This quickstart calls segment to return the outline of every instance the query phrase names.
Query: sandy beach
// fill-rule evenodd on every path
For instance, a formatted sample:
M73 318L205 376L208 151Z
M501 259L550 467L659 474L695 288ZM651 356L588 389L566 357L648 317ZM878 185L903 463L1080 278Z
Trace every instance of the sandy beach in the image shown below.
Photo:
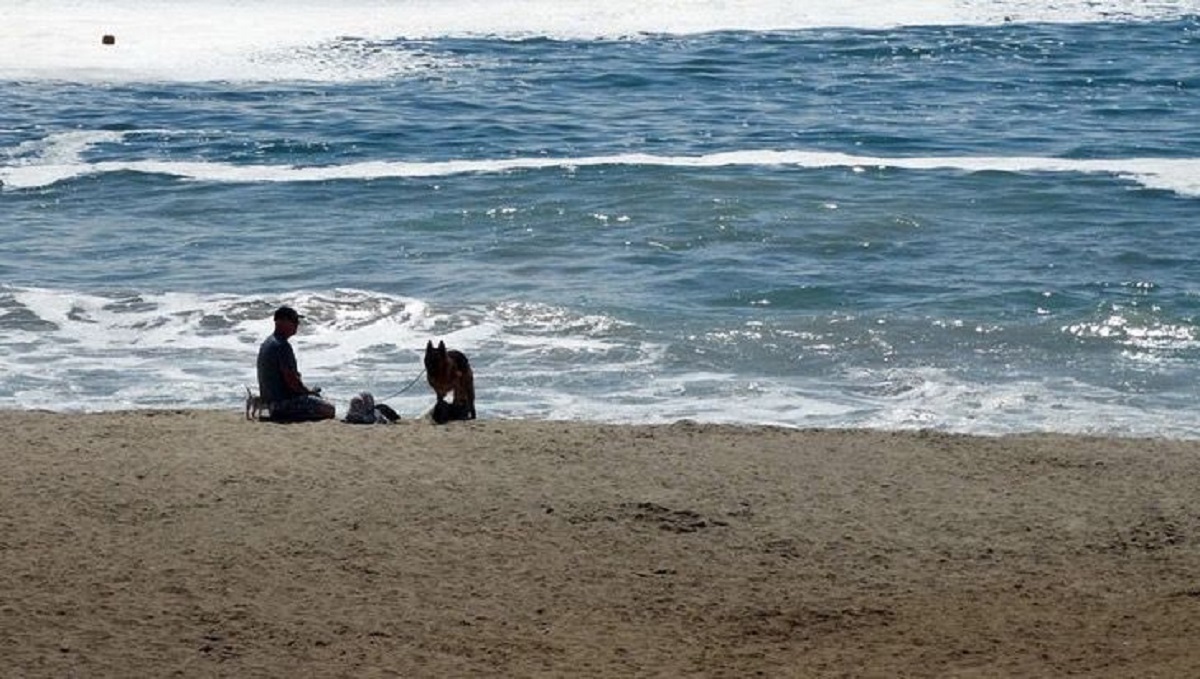
M1200 674L1200 443L1040 435L988 438L923 432L811 431L706 425L620 426L541 421L477 421L440 427L412 420L389 426L251 424L235 412L167 411L76 415L0 412L0 677L556 677L934 677L1186 677Z

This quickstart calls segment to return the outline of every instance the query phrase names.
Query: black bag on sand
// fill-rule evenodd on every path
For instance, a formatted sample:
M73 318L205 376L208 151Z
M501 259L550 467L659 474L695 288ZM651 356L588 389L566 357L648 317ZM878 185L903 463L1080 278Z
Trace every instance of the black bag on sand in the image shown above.
M395 422L400 420L400 417L398 413L388 405L380 403L375 405L377 417L383 417L389 422Z

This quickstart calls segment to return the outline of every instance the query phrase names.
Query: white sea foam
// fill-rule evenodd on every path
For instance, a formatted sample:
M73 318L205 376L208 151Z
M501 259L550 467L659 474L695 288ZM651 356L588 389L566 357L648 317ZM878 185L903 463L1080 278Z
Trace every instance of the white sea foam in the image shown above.
M606 337L617 322L604 316L580 315L542 304L500 303L492 307L431 310L424 301L360 290L294 291L280 296L178 293L101 294L39 288L0 286L0 318L5 326L0 336L0 365L7 393L0 392L0 407L28 407L61 410L106 410L136 407L213 407L238 403L245 385L255 385L254 359L259 342L271 331L270 311L281 302L295 305L306 317L296 342L307 383L325 386L330 397L338 401L365 389L387 399L403 412L416 413L428 406L428 389L420 385L402 394L395 393L421 375L421 353L426 341L437 338L471 355L481 374L489 374L489 399L503 412L528 412L529 403L513 394L548 394L547 384L571 366L582 379L629 370L645 371L662 357L661 347Z
M540 36L563 39L598 39L653 34L689 34L725 30L786 30L828 27L886 28L904 25L986 25L1006 22L1079 22L1164 19L1200 13L1200 0L1147 2L1136 0L861 0L853 3L842 0L665 0L649 3L639 0L379 0L306 0L246 2L239 0L172 2L168 0L8 0L0 11L0 80L44 79L78 81L250 81L298 80L337 81L385 78L438 65L420 52L384 48L369 41L467 36L525 37ZM102 35L113 35L116 44L102 45Z
M916 157L884 157L801 150L742 150L690 156L669 156L635 153L560 158L538 157L422 162L374 161L324 166L250 165L197 161L131 160L88 162L83 154L94 145L120 142L122 133L103 131L74 131L52 135L37 142L26 142L8 153L8 160L0 165L0 183L6 190L42 187L83 176L116 172L133 172L174 177L194 181L225 183L314 182L442 177L463 174L493 174L558 168L566 171L595 166L653 166L691 168L713 168L735 166L772 166L804 168L896 169L922 171L1101 174L1127 179L1150 189L1171 191L1186 197L1200 196L1200 158L1148 158L1070 159L1043 157L973 156Z
M257 343L270 332L270 310L283 301L302 307L311 320L305 324L306 366L316 376L328 376L341 368L361 377L404 354L398 347L416 345L430 319L422 302L343 289L324 294L296 292L283 299L169 292L151 294L105 295L36 288L6 288L7 306L36 321L25 321L29 329L7 328L0 344L0 362L8 383L19 385L9 404L60 409L105 409L163 403L199 406L227 401L243 383L254 383L253 359Z
M826 378L800 376L754 377L723 372L672 369L667 347L639 339L613 319L539 304L501 303L481 308L432 309L418 300L359 290L295 291L277 296L176 293L110 294L0 286L0 317L6 326L0 346L0 368L6 376L0 407L43 408L71 412L157 407L239 408L245 385L254 385L254 359L259 341L271 331L270 310L283 301L298 306L307 317L295 342L306 381L320 386L341 407L358 391L369 390L410 418L427 409L431 396L421 377L421 351L427 339L442 339L471 356L487 418L529 417L665 424L679 420L820 427L923 428L994 434L1034 430L1174 437L1200 437L1200 424L1185 416L1188 393L1178 394L1179 408L1143 408L1127 394L1072 379L1017 379L979 383L939 367L863 368Z

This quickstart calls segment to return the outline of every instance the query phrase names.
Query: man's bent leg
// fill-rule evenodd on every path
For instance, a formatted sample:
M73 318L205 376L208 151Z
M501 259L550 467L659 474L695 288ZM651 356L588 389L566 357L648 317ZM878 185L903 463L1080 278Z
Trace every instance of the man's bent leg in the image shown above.
M315 396L307 395L283 401L271 403L269 409L271 422L301 422L331 419L335 417L335 405Z

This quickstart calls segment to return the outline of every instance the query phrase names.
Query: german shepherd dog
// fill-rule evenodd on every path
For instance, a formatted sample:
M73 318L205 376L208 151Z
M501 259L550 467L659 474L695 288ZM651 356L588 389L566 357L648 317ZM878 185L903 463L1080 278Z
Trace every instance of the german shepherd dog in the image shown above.
M466 355L459 351L446 349L444 342L440 341L436 349L430 340L425 350L424 363L428 382L438 398L432 413L434 421L441 423L451 420L468 420L476 418L473 372ZM454 393L453 401L449 404L445 400L446 393Z

